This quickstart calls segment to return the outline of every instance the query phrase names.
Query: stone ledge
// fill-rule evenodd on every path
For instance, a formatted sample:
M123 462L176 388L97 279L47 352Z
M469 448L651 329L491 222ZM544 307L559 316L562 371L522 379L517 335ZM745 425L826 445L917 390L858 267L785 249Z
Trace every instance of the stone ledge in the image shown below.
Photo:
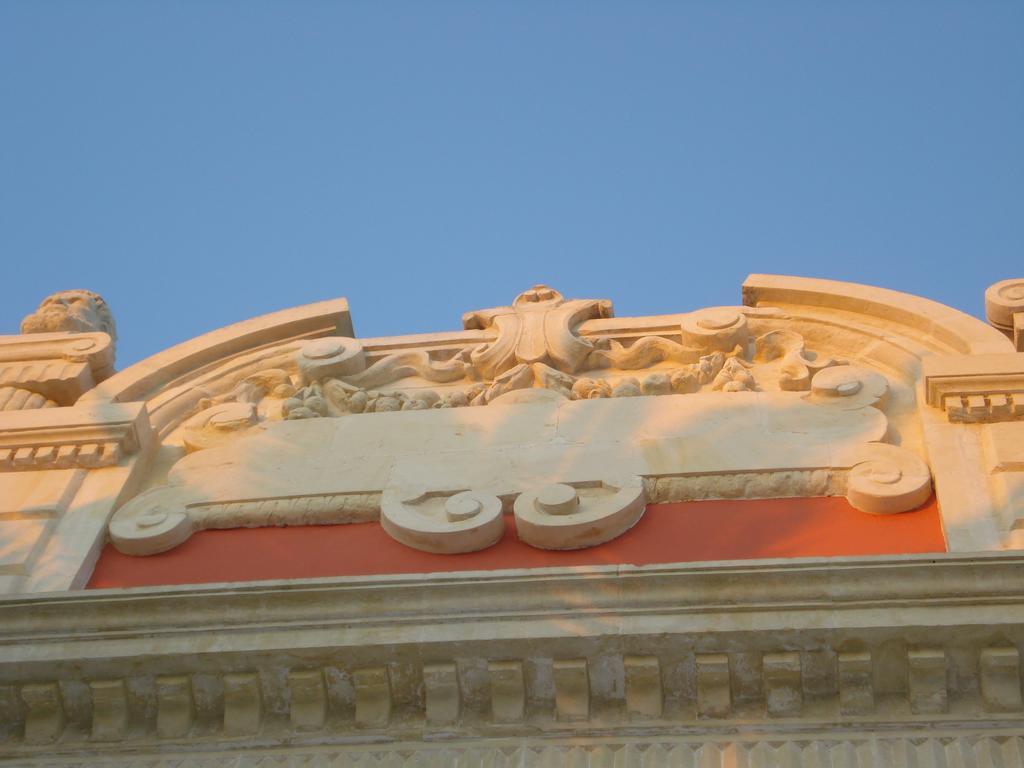
M83 591L78 593L13 595L0 599L0 661L17 658L31 645L30 659L62 658L53 652L59 643L181 638L190 634L338 628L337 643L346 644L345 633L367 633L366 642L398 642L400 630L420 639L462 636L470 624L479 638L485 625L575 619L581 625L554 632L554 636L575 636L589 626L604 634L612 618L617 626L648 618L678 623L685 618L688 630L699 631L711 620L720 630L749 628L757 616L776 617L758 628L858 625L893 626L916 623L915 609L930 610L942 625L1011 621L1024 616L1024 553L979 553L715 562L640 566L626 565L316 579ZM392 632L386 639L372 637L376 627Z
M886 724L1020 722L1020 650L1024 645L1024 555L993 554L596 568L330 580L19 596L0 600L0 713L6 712L13 742L85 743L93 733L114 734L126 747L157 738L168 743L204 743L241 730L274 743L310 731L328 738L422 738L435 733L501 735L577 731L582 735L635 728L639 716L650 729L711 728L742 724L772 731L800 723L826 730L839 723ZM95 694L124 686L128 722L107 703L97 707Z
M1019 353L943 356L928 356L921 361L928 404L944 410L951 422L972 423L998 422L1024 418L1024 354Z
M141 403L124 404L82 405L68 407L6 412L0 413L0 471L80 468L97 468L116 465L126 455L135 453L151 440L151 431L145 405Z
M27 751L0 758L0 765L35 766L93 766L97 768L177 768L181 766L251 768L286 765L292 768L368 768L374 766L393 768L421 768L425 766L490 766L494 768L534 768L564 766L579 768L604 768L608 766L700 766L704 768L731 768L735 766L802 766L806 768L831 768L842 765L893 768L900 766L1020 765L1024 742L1020 726L1003 729L995 728L973 729L966 733L943 729L902 730L881 735L854 730L820 733L732 736L717 733L699 737L594 737L585 739L533 738L442 742L404 741L375 745L298 745L283 749L254 744L197 745L189 749L148 748L128 755L90 754L58 748L44 754Z

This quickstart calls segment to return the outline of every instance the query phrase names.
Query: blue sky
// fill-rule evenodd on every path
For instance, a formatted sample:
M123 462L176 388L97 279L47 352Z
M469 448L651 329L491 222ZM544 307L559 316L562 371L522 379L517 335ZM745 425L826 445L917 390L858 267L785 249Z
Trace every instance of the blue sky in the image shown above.
M507 303L522 288L542 280L577 298L613 298L619 315L657 313L739 302L741 280L750 271L829 277L905 289L979 314L986 285L1024 272L1024 3L458 2L0 2L0 332L10 332L43 295L63 287L87 287L107 296L119 324L121 366L197 334L268 311L342 295L349 297L358 336L457 328L463 311Z

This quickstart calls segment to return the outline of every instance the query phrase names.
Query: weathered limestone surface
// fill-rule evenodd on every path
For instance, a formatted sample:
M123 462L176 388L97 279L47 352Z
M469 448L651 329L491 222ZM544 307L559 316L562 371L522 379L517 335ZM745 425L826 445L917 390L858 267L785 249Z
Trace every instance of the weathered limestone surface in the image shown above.
M114 374L114 321L103 299L87 291L67 291L49 297L23 323L21 335L0 336L0 592L76 589L85 584L105 539L112 510L136 494L161 454L161 419L172 419L214 392L202 388L202 374L195 385L167 386L179 379L192 380L206 368L238 370L255 358L261 361L282 354L277 348L300 345L303 340L325 334L352 333L345 300L325 302L246 321L183 344Z
M215 331L114 373L114 322L103 299L84 290L55 294L25 321L21 334L0 337L0 593L0 752L0 765L299 766L1021 765L1024 746L1020 655L1024 641L1024 452L1024 281L1004 280L985 294L989 325L934 302L881 289L821 280L753 275L743 285L743 304L655 317L617 318L608 300L571 299L537 285L504 306L466 313L461 331L357 340L344 299L287 310ZM948 555L527 570L80 592L108 536L125 552L142 556L175 547L203 528L375 521L405 546L455 555L493 545L511 515L524 542L546 550L592 546L627 532L651 501L839 495L866 514L899 514L938 496Z
M630 567L626 566L284 582L14 596L0 601L0 759L17 766L47 759L63 765L96 755L115 764L149 755L200 755L198 765L271 755L311 761L329 745L347 761L414 750L427 760L439 755L494 755L515 748L565 756L573 746L596 761L604 744L658 755L660 749L705 749L726 744L734 756L770 748L777 759L794 751L809 760L882 750L896 765L910 753L923 765L946 765L955 753L983 760L1022 736L1020 648L1024 641L1024 559L1020 554L990 554Z
M709 309L672 317L615 319L608 301L566 300L557 291L538 285L507 306L466 314L464 332L373 340L329 335L203 375L205 397L176 398L193 408L159 424L165 452L156 482L117 512L109 529L115 545L128 554L146 555L174 548L198 530L264 524L347 523L378 519L391 536L412 548L452 554L488 548L501 538L506 513L515 514L519 538L542 549L571 549L603 543L635 525L648 501L824 495L844 495L863 512L887 514L913 509L931 495L933 474L924 432L930 417L914 409L922 359L955 351L972 359L1009 346L1002 334L948 308L884 291L828 282L754 276L744 288L751 307ZM959 518L951 512L950 542L991 548L1009 537L1006 520ZM808 302L811 313L768 306L779 302ZM956 491L939 484L938 492L953 500ZM867 325L853 312L870 313ZM946 486L961 475L947 472Z
M1024 357L1008 339L1022 307L1019 279L996 284L985 296L991 327L941 305L890 291L831 281L752 275L742 287L745 305L648 318L615 318L610 300L569 300L544 285L523 292L508 306L466 313L462 332L356 340L344 299L288 310L215 331L113 374L113 320L102 298L83 290L49 296L23 326L24 334L0 339L1 383L13 392L0 416L0 491L17 500L32 481L47 504L44 524L26 508L10 509L0 557L0 579L8 590L69 588L84 582L108 529L117 547L142 556L175 547L196 531L212 527L379 521L390 535L411 547L447 554L486 548L500 538L508 514L515 514L519 536L534 547L560 549L592 546L622 534L636 522L648 501L842 494L866 513L892 513L913 508L936 490L949 549L972 552L1017 545L1024 478L1014 447L1024 441ZM64 469L83 469L69 488ZM79 498L85 507L60 522ZM270 467L251 483L252 469Z

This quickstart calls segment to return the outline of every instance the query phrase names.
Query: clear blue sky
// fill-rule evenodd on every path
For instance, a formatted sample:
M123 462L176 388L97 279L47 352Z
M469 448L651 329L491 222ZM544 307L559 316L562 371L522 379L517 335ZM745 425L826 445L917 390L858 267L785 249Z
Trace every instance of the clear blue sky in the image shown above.
M457 328L462 311L506 303L531 282L546 281L574 297L614 299L618 315L682 311L704 305L738 303L741 279L751 271L830 277L905 289L979 314L985 286L1001 278L1024 275L1024 7L1022 2L502 2L57 2L0 0L0 332L10 332L43 295L60 288L87 287L107 296L119 324L121 366L206 330L279 308L346 295L360 336Z

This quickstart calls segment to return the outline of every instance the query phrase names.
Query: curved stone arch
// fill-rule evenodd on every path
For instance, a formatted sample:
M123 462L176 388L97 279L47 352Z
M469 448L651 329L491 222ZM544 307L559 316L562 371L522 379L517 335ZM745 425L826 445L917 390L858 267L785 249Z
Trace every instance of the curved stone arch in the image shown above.
M834 325L875 338L877 342L864 350L861 359L900 377L916 399L915 439L931 465L947 546L950 551L978 551L1017 547L1022 543L1020 499L1024 499L1024 476L1014 459L1024 438L1024 424L1019 419L1019 401L1024 391L1024 364L1014 342L1000 329L948 306L905 293L839 281L754 274L743 285L744 302L753 307L776 307L804 327ZM900 404L909 416L910 401ZM966 428L956 421L973 423ZM889 358L898 349L895 362Z
M115 374L82 397L82 403L146 401L154 428L164 434L185 419L215 382L235 382L257 368L290 363L302 341L328 335L353 336L347 300L340 298L265 314L206 333L152 355ZM751 274L743 284L743 303L754 308L775 307L787 313L789 319L831 324L853 334L862 333L878 343L894 344L920 360L925 349L934 354L1002 352L1013 351L1012 343L999 331L971 316L931 300L891 290L847 282L786 276ZM898 323L910 344L899 344L891 327ZM592 321L583 323L581 330L585 333Z
M822 309L848 313L857 319L868 324L891 326L895 323L905 329L905 335L919 341L937 354L977 354L1013 352L1013 345L1001 332L979 319L937 302L907 293L855 283L821 279L759 274L752 274L743 282L743 304L754 307L776 307L789 310L809 310Z
M307 340L330 335L353 336L353 331L347 299L339 298L269 313L214 330L159 352L120 371L83 396L81 402L114 402L145 401L154 427L158 433L166 433L188 416L205 393L203 386L222 379L237 380L253 369L291 360L300 344Z

